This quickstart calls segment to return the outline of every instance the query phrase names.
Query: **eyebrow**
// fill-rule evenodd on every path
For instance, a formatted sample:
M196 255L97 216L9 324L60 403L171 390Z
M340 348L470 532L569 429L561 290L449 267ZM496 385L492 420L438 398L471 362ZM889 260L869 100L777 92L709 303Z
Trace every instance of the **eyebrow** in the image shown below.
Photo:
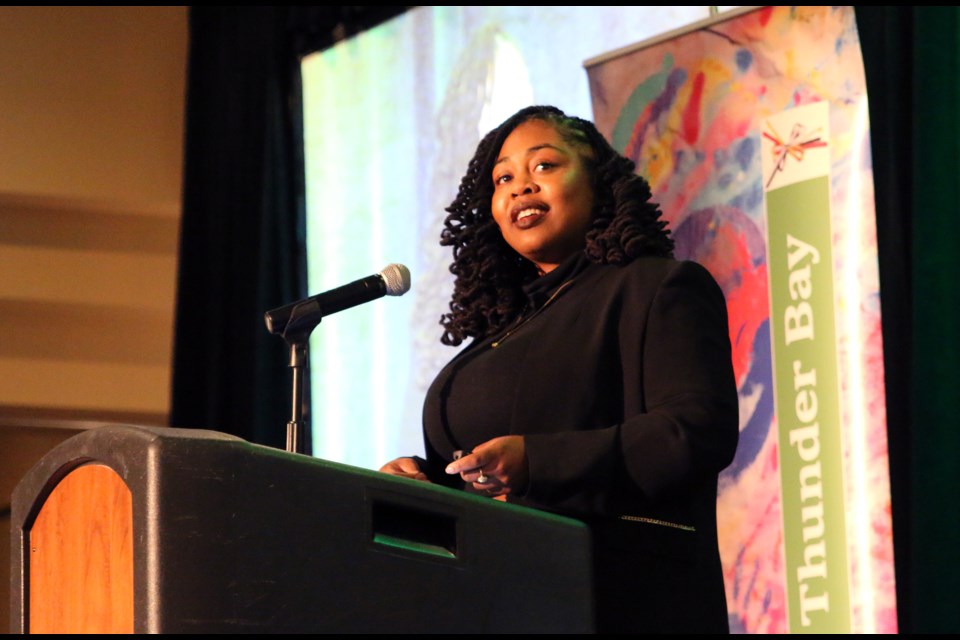
M527 149L526 152L528 154L546 148L550 148L562 153L566 153L566 151L556 146L549 143L543 143L545 144L536 145ZM495 166L509 159L509 156L502 156L495 161L494 166Z

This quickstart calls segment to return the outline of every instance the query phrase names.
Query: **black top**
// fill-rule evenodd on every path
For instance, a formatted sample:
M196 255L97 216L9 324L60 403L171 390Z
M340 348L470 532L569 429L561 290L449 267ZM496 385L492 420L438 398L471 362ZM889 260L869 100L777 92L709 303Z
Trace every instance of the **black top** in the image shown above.
M528 306L519 321L498 335L474 341L442 370L426 394L424 424L427 458L423 469L433 481L463 488L460 478L442 472L456 449L468 450L494 436L524 434L529 470L528 486L507 500L576 517L590 523L595 537L598 630L677 631L727 631L726 606L716 533L717 474L732 460L738 438L738 400L732 366L725 302L719 286L701 265L662 258L640 258L622 267L592 264L580 253L526 287Z
M451 460L453 450L470 450L475 446L496 437L517 432L504 430L510 422L513 404L524 400L525 390L538 381L523 379L515 363L523 361L537 335L535 326L531 328L524 326L534 320L534 314L542 312L545 304L552 304L572 286L576 278L590 263L579 253L579 258L570 260L525 287L527 307L521 318L507 329L484 340L475 341L442 370L428 390L424 410L425 435L444 460Z

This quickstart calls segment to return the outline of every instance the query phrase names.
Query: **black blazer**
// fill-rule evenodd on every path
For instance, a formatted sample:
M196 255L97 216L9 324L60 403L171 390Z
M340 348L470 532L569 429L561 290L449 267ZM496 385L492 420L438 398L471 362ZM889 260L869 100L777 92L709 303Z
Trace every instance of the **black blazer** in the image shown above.
M461 420L459 429L446 423L444 394L456 376L469 376L471 361L484 362L484 377L472 380L477 404L466 412L485 412L486 399L496 394L502 434L523 434L529 466L529 485L509 501L584 519L593 530L599 631L723 632L728 631L725 594L717 541L716 510L718 473L732 461L738 438L738 398L732 365L726 306L722 292L708 271L694 262L642 257L623 267L592 264L580 255L534 283L527 291L536 312L506 334L474 342L442 371L428 394L424 413L427 453L426 473L437 480L449 484L442 471L455 448L467 448L488 438L489 434L470 444L469 421ZM490 380L514 380L502 388L490 388ZM505 376L488 374L502 365Z

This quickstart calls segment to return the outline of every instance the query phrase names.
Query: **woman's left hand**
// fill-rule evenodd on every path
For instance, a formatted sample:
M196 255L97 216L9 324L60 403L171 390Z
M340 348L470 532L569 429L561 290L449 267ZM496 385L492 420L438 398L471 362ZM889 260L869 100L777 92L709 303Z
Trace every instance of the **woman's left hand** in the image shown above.
M468 454L449 464L445 469L448 474L459 474L464 481L472 484L473 488L492 496L505 496L511 493L521 491L525 488L528 477L528 463L526 457L524 440L522 436L510 435L495 438L479 445Z

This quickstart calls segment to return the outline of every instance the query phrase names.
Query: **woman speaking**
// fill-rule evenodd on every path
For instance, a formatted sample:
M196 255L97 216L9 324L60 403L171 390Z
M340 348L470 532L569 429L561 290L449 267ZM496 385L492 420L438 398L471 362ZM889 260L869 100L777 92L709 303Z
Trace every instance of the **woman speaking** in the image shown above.
M443 343L454 346L470 342L439 374L427 393L423 417L426 457L399 458L380 468L386 473L425 480L580 519L590 526L594 549L597 632L729 632L716 525L717 476L732 461L738 438L738 400L731 359L725 300L719 286L701 265L672 258L673 243L647 184L590 123L550 106L522 109L484 137L471 160L446 218L440 244L452 247L455 282L450 311L442 317Z

